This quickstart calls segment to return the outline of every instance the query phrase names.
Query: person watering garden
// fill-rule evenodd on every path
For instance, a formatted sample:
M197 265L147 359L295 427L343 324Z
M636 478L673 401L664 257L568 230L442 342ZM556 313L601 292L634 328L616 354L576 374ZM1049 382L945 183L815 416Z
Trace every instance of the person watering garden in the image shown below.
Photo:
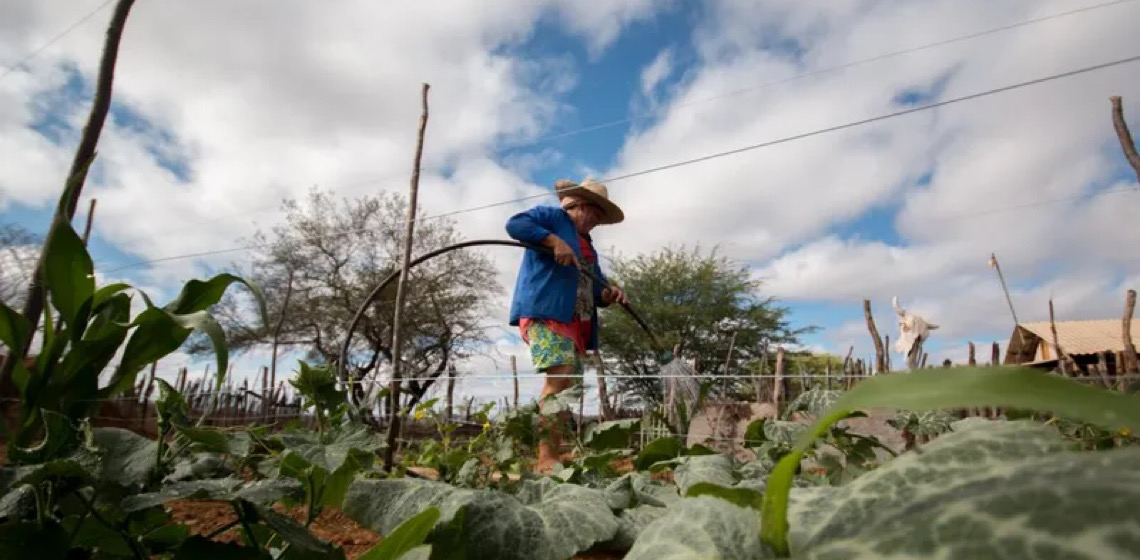
M620 288L603 286L583 270L589 270L603 283L607 283L600 267L590 232L597 226L617 224L625 219L620 207L610 200L606 186L588 178L579 184L563 180L555 182L555 191L561 203L560 207L540 205L512 216L505 225L509 237L524 243L545 246L553 251L553 255L535 250L526 250L520 266L511 303L509 324L519 328L524 342L528 345L535 370L546 375L541 397L556 394L570 387L582 374L586 352L598 348L598 307L607 307L614 302L627 303L627 296ZM547 471L559 462L562 426L549 426L549 436L539 441L537 471Z

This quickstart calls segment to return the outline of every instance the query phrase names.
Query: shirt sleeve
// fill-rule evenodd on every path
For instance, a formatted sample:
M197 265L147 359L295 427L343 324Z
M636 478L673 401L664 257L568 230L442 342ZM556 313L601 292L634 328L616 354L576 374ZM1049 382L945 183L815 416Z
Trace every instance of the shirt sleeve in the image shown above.
M538 245L551 233L553 225L551 208L541 206L537 206L526 211L514 215L506 222L506 232L512 238L521 242Z

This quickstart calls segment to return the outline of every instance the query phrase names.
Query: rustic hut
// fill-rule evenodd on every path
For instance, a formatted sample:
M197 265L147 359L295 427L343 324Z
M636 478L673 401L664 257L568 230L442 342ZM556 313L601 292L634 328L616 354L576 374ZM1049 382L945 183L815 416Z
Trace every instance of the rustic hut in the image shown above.
M1097 362L1102 352L1112 361L1125 351L1120 318L1119 319L1056 321L1057 343L1063 352L1070 356L1077 364L1083 366ZM1056 365L1059 356L1054 346L1051 325L1047 320L1043 322L1023 323L1016 326L1010 336L1003 364L1050 368ZM1140 346L1140 336L1135 331L1130 334L1134 346Z

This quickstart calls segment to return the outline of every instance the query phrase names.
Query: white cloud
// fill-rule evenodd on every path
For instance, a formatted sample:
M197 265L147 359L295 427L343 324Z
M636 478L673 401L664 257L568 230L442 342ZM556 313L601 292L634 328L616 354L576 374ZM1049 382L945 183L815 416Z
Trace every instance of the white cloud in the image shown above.
M627 26L647 22L670 5L640 0L574 3L564 1L385 5L356 1L332 9L311 3L254 1L235 6L215 0L193 5L138 3L128 23L115 83L117 100L151 125L141 129L109 121L100 144L99 177L91 180L84 194L100 198L95 229L100 238L145 259L224 248L277 221L280 198L303 196L314 183L343 195L407 190L423 81L432 84L420 200L431 215L544 193L522 176L555 163L598 177L619 175L888 113L899 93L931 91L945 99L1133 54L1130 23L1139 13L1134 5L1122 5L831 72L830 67L1072 8L1062 1L879 3L726 0L710 3L692 38L697 63L682 68L675 50L684 37L662 38L658 58L634 77L632 94L647 95L679 72L685 76L655 108L657 123L628 137L610 169L593 169L556 149L496 162L495 147L538 138L573 111L560 96L582 80L577 63L564 52L541 60L509 50L531 36L545 16L585 42L592 58L611 46ZM598 244L631 253L678 242L722 245L728 257L754 263L772 293L787 300L858 304L867 297L886 310L893 295L943 327L936 336L955 352L967 338L1004 336L1009 324L999 285L984 260L997 252L1026 321L1055 290L1059 317L1116 313L1121 292L1140 277L1130 250L1140 235L1134 220L1136 193L1089 194L1098 188L1125 189L1136 185L1122 166L1108 116L1108 94L1123 94L1130 119L1140 114L1140 86L1133 67L1120 67L611 183L610 192L627 211L627 223L597 231ZM0 82L0 203L51 204L70 162L75 133L86 119L86 100L55 116L74 128L59 146L28 128L69 77L60 64L74 63L89 84L96 67L107 10ZM6 4L0 28L0 64L9 65L98 4L51 1ZM164 262L140 269L146 286L178 286L201 268L244 258L240 252ZM538 201L533 199L454 216L468 238L503 238L505 217ZM841 237L835 229L878 207L901 209L891 225L900 241ZM504 326L520 250L491 247L505 293L488 321ZM857 321L827 333L839 352L851 341L866 346L865 327ZM524 348L505 341L498 349L530 367ZM501 360L471 360L470 371L503 371ZM154 151L189 170L185 181L157 161ZM500 394L510 380L477 390ZM755 88L806 73L812 75L779 85ZM537 395L539 379L531 375L527 390ZM101 271L124 263L97 263ZM887 314L879 329L893 326Z
M968 336L1005 336L1010 322L996 277L984 262L996 251L1012 284L1034 286L1014 293L1026 308L1022 320L1044 309L1042 289L1057 289L1071 312L1093 317L1108 311L1123 292L1122 277L1140 272L1128 248L1140 237L1140 226L1125 217L1135 210L1135 193L1107 192L1136 186L1131 174L1125 174L1108 114L1108 95L1121 94L1140 115L1140 85L1132 68L1118 67L613 183L611 191L627 208L627 222L613 234L627 250L643 250L672 242L721 244L730 256L755 263L771 294L796 302L846 303L856 310L864 297L889 308L890 296L901 296L943 326L935 338L956 341ZM724 1L712 4L693 44L702 60L657 125L629 137L609 177L898 111L892 100L902 92L927 92L946 99L1133 55L1127 14L1136 15L1136 7L1119 6L829 73L828 67L1073 8L1065 2L930 2L919 5ZM834 229L877 207L900 207L896 222L880 225L897 233L900 242L839 236ZM826 334L835 352L844 352L850 342L862 353L870 348L865 326L858 320ZM809 77L728 97L721 95L802 75ZM931 183L919 186L919 178L932 171Z
M661 82L669 76L673 69L673 51L670 49L664 49L653 60L650 64L643 68L641 75L641 94L649 98Z

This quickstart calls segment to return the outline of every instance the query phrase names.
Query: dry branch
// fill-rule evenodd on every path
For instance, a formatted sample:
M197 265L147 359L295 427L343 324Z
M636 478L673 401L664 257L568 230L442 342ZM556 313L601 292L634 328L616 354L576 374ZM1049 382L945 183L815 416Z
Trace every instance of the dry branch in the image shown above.
M384 462L385 470L392 471L399 432L399 398L402 334L401 316L406 297L406 283L413 242L415 219L418 195L418 186L424 139L428 116L428 100L429 84L424 83L422 87L422 114L420 120L410 188L401 272L397 284L396 302L393 321L392 364L392 376L390 384L390 411Z
M1140 181L1140 154L1138 154L1127 124L1124 118L1121 100L1121 96L1111 96L1110 100L1112 108L1111 111L1113 123L1124 154L1127 160L1137 175L1138 181Z

